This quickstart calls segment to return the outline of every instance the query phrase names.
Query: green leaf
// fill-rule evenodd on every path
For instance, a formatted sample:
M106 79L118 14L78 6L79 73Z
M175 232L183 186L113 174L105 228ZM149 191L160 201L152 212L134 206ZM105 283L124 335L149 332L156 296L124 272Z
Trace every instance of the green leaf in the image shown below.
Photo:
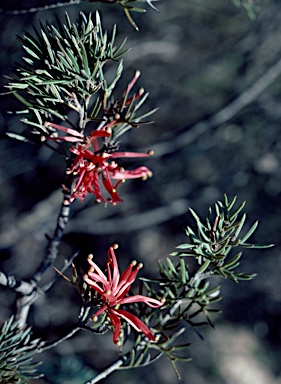
M240 238L240 243L242 244L253 234L256 229L258 225L258 221L256 221L251 227L246 234L241 240Z
M27 142L28 140L27 138L18 134L10 132L6 132L6 135L11 138L21 141Z
M206 271L206 270L209 266L211 262L211 260L206 260L204 264L198 269L197 273L200 274Z

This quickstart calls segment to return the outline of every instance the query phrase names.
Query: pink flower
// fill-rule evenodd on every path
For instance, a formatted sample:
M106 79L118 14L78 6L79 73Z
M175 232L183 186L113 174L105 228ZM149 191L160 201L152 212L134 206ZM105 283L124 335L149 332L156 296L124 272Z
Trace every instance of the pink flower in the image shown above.
M70 198L70 203L77 198L82 202L88 193L93 193L96 197L96 202L109 202L115 205L119 202L123 201L119 196L117 192L118 185L128 179L141 178L143 181L152 176L152 172L147 167L143 166L137 168L133 170L126 170L117 164L114 159L121 158L129 158L148 157L154 154L152 150L147 153L125 152L110 152L99 148L98 139L111 137L111 130L107 125L107 129L97 130L93 131L89 136L84 136L80 133L70 128L63 127L52 123L46 123L46 125L53 127L68 133L69 136L62 136L49 137L48 140L61 141L76 142L76 146L70 147L70 152L75 155L73 164L71 168L67 170L67 174L72 174L77 180ZM110 196L106 200L102 194L100 184L100 179L104 187ZM114 184L112 179L118 181ZM94 150L90 150L91 144Z
M117 188L119 184L125 181L125 179L141 178L144 180L152 176L152 172L147 168L143 166L132 170L126 170L115 162L109 160L121 157L146 157L151 155L151 153L146 154L142 153L116 152L111 154L106 152L99 153L95 153L87 149L82 145L78 144L78 146L70 149L70 151L76 155L76 158L71 169L67 173L71 173L78 178L70 199L72 202L75 198L79 198L81 202L89 192L96 196L96 201L106 203L106 199L102 195L100 185L100 178L104 187L110 196L107 200L114 205L123 201L119 196L117 192ZM112 182L112 179L119 180L115 183Z
M114 251L119 247L115 244L108 249L108 258L106 266L107 272L107 277L92 259L93 255L89 255L88 260L90 267L88 274L84 276L84 281L100 295L103 303L101 307L92 317L93 321L97 320L97 317L105 311L114 328L113 341L114 343L118 343L121 330L121 319L127 321L133 328L139 332L143 332L150 340L155 341L154 336L148 327L137 317L129 312L119 308L120 305L139 302L143 302L151 307L156 308L161 306L164 302L142 295L137 295L127 296L132 284L135 280L139 269L142 268L142 264L137 264L134 260L120 276L119 269Z

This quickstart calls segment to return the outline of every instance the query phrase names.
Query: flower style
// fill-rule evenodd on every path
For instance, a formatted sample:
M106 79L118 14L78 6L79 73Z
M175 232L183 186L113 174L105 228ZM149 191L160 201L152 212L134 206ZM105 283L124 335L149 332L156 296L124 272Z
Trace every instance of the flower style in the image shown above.
M68 133L70 135L61 137L58 136L47 138L55 141L61 141L76 142L76 145L69 149L76 156L71 168L67 170L67 174L71 174L78 179L73 190L70 199L70 203L78 197L82 202L88 193L93 193L96 197L96 202L99 203L103 201L104 203L109 202L114 205L123 201L119 196L117 192L118 185L128 179L142 178L143 181L152 176L152 172L147 167L143 166L137 168L133 170L126 170L115 162L114 159L121 158L127 158L148 157L153 155L153 150L147 153L125 152L116 152L110 153L105 150L100 150L98 144L97 138L107 138L111 136L111 131L110 127L100 130L93 131L89 136L85 136L78 132L70 128L63 127L52 123L46 123L47 125L58 129ZM99 179L101 178L104 187L110 196L107 200L102 196ZM87 149L93 144L94 151ZM112 179L118 180L114 185Z
M156 299L141 295L126 296L130 289L132 284L135 280L138 272L142 265L134 261L130 264L120 277L120 274L118 265L114 250L118 248L117 243L109 248L108 253L108 258L106 266L107 272L107 277L92 259L93 255L88 255L88 261L91 267L90 268L87 275L84 276L84 281L101 296L102 304L101 308L91 317L95 322L98 316L103 313L106 312L114 328L113 342L118 344L121 330L121 322L120 318L128 322L133 328L139 332L143 332L151 341L155 341L154 336L150 330L139 318L125 310L118 308L123 304L128 304L138 302L143 302L153 308L160 307L164 303Z

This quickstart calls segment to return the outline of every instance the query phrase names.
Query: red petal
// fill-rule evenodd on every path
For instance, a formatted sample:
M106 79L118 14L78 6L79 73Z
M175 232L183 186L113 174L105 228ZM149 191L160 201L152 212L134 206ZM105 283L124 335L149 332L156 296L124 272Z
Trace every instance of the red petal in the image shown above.
M46 137L47 140L60 141L77 142L82 142L85 140L83 139L78 138L71 136L65 136L59 137L60 136L56 137Z
M120 301L119 304L125 304L137 302L143 302L149 306L153 308L156 308L162 306L163 304L162 302L156 299L151 298L146 296L140 295L134 295L125 298Z
M110 133L104 130L94 130L96 131L92 131L90 135L90 137L110 137Z
M150 157L150 155L146 153L130 152L117 152L110 154L110 157L113 158L131 158L146 157Z
M77 131L71 128L64 127L56 124L51 123L47 123L47 125L55 128L66 132L72 135L73 136L81 137L84 138L84 135Z
M121 322L118 316L115 312L110 309L108 311L108 317L109 317L112 324L114 328L113 341L116 344L118 342L120 334L121 328Z
M150 340L155 341L155 337L154 336L148 327L137 317L126 311L119 309L118 310L114 310L119 316L125 320L134 328L139 332L143 332Z
M141 166L143 167L139 167L133 170L123 170L125 171L115 170L111 171L111 177L114 179L126 179L145 178L149 177L153 174L152 173L147 167Z
M110 265L112 263L109 261L113 261L112 262L113 275L111 279L112 283L112 287L114 294L115 294L118 283L119 283L120 275L119 269L117 261L113 247L110 247L108 251L108 261ZM110 271L109 272L110 274Z
M95 194L97 200L101 200L101 201L105 202L105 199L102 197L100 189L99 181L97 172L94 172L93 181L94 194Z
M103 295L104 291L104 290L99 287L96 283L96 282L93 281L89 278L85 278L84 281L89 285L97 292L101 295Z

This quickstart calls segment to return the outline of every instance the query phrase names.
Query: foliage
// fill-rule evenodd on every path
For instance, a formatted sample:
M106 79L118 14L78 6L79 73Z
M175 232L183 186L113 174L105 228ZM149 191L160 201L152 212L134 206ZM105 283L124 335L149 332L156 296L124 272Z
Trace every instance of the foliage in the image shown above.
M236 197L229 201L225 194L223 201L218 201L215 205L214 211L210 208L204 224L193 210L189 210L196 221L196 232L187 226L186 232L189 242L177 246L180 250L171 254L172 258L167 258L167 264L158 261L160 277L156 279L141 277L148 296L158 298L158 300L165 299L165 304L156 310L135 303L132 309L139 317L146 319L146 324L153 324L153 328L156 335L157 342L153 343L146 341L143 335L135 334L134 350L124 356L126 362L121 368L147 365L162 355L166 356L173 365L175 372L179 375L175 365L176 361L188 361L189 357L184 351L190 344L177 342L183 339L186 328L186 323L197 332L197 328L208 324L213 327L211 315L220 311L213 306L222 299L219 285L211 283L212 277L219 276L237 282L241 280L251 280L256 274L247 274L237 271L241 261L242 252L231 254L237 247L254 249L267 248L274 245L265 245L251 244L246 242L258 226L256 222L240 237L240 233L244 230L246 215L241 213L246 203L244 202L235 208ZM195 261L196 265L186 263L187 257ZM156 356L149 354L151 349L157 351ZM125 335L130 334L132 329L128 330ZM122 343L126 342L126 335Z
M253 19L255 18L257 13L260 9L261 8L257 5L267 0L232 0L235 5L244 7L248 15L251 19Z
M38 339L31 340L32 331L30 327L25 329L20 329L16 320L15 320L13 316L3 324L0 331L0 382L7 383L26 383L28 379L41 377L37 372L38 363L33 363L33 357L38 351L38 349L44 344Z
M66 13L64 25L57 17L57 26L47 23L39 28L34 27L34 34L26 33L19 38L25 52L24 62L16 64L16 69L7 87L25 107L16 112L28 116L21 121L32 127L31 135L21 135L9 132L10 137L22 140L31 140L43 143L64 156L66 160L65 179L63 186L63 201L54 234L49 243L45 259L31 279L32 291L31 299L21 291L23 301L18 300L19 316L25 324L29 310L34 301L47 290L37 286L44 272L55 262L64 228L68 220L71 203L77 198L81 200L90 192L96 196L96 202L112 201L113 205L122 201L116 191L118 185L126 179L139 177L146 178L152 174L145 166L128 171L114 161L118 158L146 157L153 154L119 151L119 137L130 129L146 123L145 119L155 111L138 114L148 96L142 88L132 94L133 88L141 73L137 70L119 99L113 94L123 71L122 56L126 53L124 41L116 44L116 26L110 35L103 30L99 14L95 14L95 20L81 12L76 22L72 22ZM40 340L30 340L31 329L22 327L13 317L2 326L0 337L0 348L1 354L0 377L3 382L21 383L30 378L37 378L36 365L32 361L33 355L58 344L82 329L101 335L113 328L113 341L120 349L119 359L114 369L126 369L151 364L164 355L171 363L178 376L176 361L189 361L186 329L193 328L200 337L198 329L205 324L213 327L212 314L220 311L216 306L221 299L220 287L214 278L221 277L235 282L252 279L255 275L239 271L242 255L241 249L254 249L271 247L247 242L257 227L257 222L247 228L246 215L242 213L245 203L236 206L236 197L230 201L225 194L223 201L217 202L204 221L190 208L191 213L195 221L195 229L188 225L185 231L188 241L180 245L165 261L158 261L159 278L141 277L138 294L134 294L132 285L142 264L133 261L121 275L114 251L117 247L111 245L104 270L91 257L87 258L90 265L87 276L72 263L72 279L67 278L63 272L55 268L60 275L75 287L82 299L82 303L76 326L68 335L44 347ZM117 3L122 6L130 22L136 27L129 12L144 10L134 6L137 0L91 0L110 4ZM249 0L233 0L237 6L243 6L252 18L255 3ZM105 201L100 186L106 189L110 197ZM152 0L142 0L155 10ZM115 72L109 79L109 70ZM98 376L89 383L99 381ZM114 186L112 179L119 180ZM17 288L22 285L16 281Z
M56 27L47 23L45 27L40 23L40 31L34 26L35 36L26 32L24 36L19 38L23 45L26 54L23 65L18 63L15 71L16 77L12 78L7 86L24 105L25 109L17 112L29 115L21 121L33 127L32 133L42 136L50 135L54 132L45 122L65 120L71 127L75 127L79 132L83 132L88 123L95 122L103 124L114 121L111 127L113 131L112 138L114 139L132 127L137 127L141 120L148 116L152 111L139 116L134 116L149 95L142 91L129 98L129 93L133 84L125 91L121 100L113 99L112 92L123 71L121 57L126 52L123 48L125 41L115 46L116 26L113 30L110 38L102 28L100 18L97 12L95 25L90 14L88 18L81 12L77 23L72 23L66 13L66 25L62 24L58 18ZM107 82L105 73L109 68L109 64L117 66L113 80ZM77 117L76 121L68 119L69 113L74 111Z

